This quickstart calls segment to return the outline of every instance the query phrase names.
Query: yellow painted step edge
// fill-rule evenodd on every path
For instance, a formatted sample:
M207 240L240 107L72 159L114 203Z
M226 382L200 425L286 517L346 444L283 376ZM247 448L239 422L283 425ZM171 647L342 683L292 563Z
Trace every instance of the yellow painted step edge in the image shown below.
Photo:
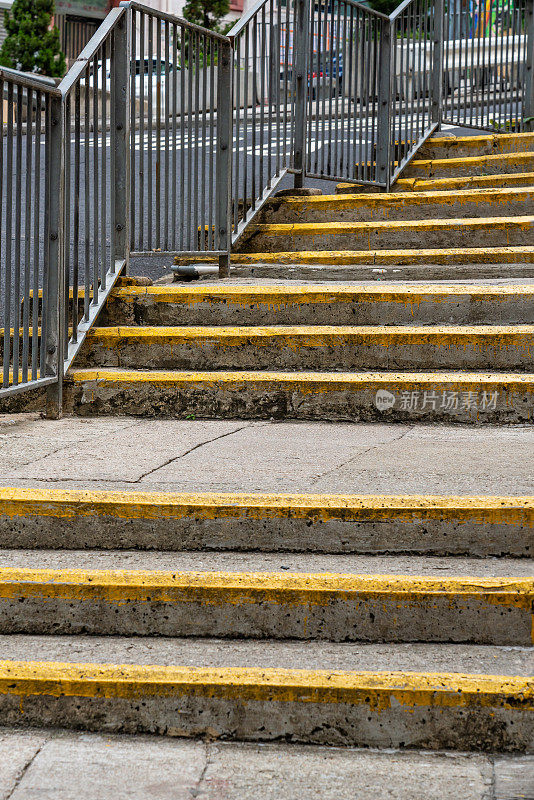
M425 145L440 145L461 146L465 144L469 146L474 145L492 143L496 145L501 141L518 141L518 143L531 142L534 146L534 132L523 132L500 134L491 134L471 136L455 136L433 137L426 140Z
M445 301L450 298L467 297L480 302L529 296L534 297L534 284L500 285L446 285L440 284L416 285L390 285L386 288L379 284L368 286L345 286L336 287L329 284L322 285L316 283L312 286L263 285L211 286L202 285L192 286L173 285L169 286L125 287L113 290L112 297L123 302L132 303L139 298L159 302L196 304L195 303L224 301L241 305L252 304L273 305L287 302L296 303L365 302L393 302L418 304L428 299Z
M354 520L389 520L410 521L414 519L453 519L460 522L515 524L522 523L526 526L534 526L534 496L477 496L399 495L264 494L226 493L198 493L128 492L97 490L74 490L43 488L0 487L0 515L7 518L36 516L68 518L85 517L112 517L124 519L178 519L191 516L203 519L232 518L255 519L280 518L329 520L333 519Z
M452 190L462 186L468 187L472 184L487 184L493 186L498 186L504 184L510 184L514 186L520 186L531 185L534 181L534 172L526 172L522 173L505 173L488 175L427 178L420 177L400 178L395 182L394 187L411 187L412 191L432 191L436 186ZM341 182L336 186L336 191L345 192L350 189L352 193L362 192L360 184Z
M500 160L505 166L507 161L515 165L519 162L534 162L534 152L525 152L501 153L494 154L471 156L463 156L455 158L414 160L410 162L410 167L421 167L429 165L441 167L447 166L452 169L467 165L474 167L478 165L482 168L489 163L493 163Z
M233 700L364 704L379 710L389 709L394 703L409 707L430 706L443 708L486 707L525 711L534 707L534 680L525 677L450 673L383 672L363 672L245 668L214 668L177 666L129 665L0 661L0 694L20 696L22 713L24 698L29 696L110 698L135 699L142 696L163 697L200 696Z
M429 326L334 326L280 325L276 326L177 326L120 326L93 328L87 335L87 339L101 343L105 346L113 346L120 341L129 340L160 343L171 340L175 342L186 341L219 341L231 345L262 341L271 344L291 340L303 345L318 346L325 342L339 342L356 341L362 344L407 344L423 342L437 344L474 343L494 346L514 344L528 346L534 343L534 325Z
M244 386L256 385L263 387L276 384L305 392L332 391L349 389L373 391L379 388L409 389L424 386L445 386L450 389L468 390L471 386L478 389L506 387L510 391L525 391L534 392L534 375L521 373L427 372L412 373L386 372L363 372L355 373L329 372L325 373L315 372L219 371L208 371L198 372L154 370L126 370L110 368L71 369L68 375L75 384L91 381L122 384L127 383L171 386L186 385L198 385L239 389Z
M208 602L218 604L249 602L297 603L321 605L337 600L347 601L377 598L407 602L424 602L430 598L473 599L487 604L518 608L531 613L534 596L534 578L424 577L405 575L364 575L320 573L173 572L169 571L0 568L0 599L30 599L99 600L110 603L135 602Z
M364 250L292 251L241 253L232 254L231 261L233 265L262 264L309 264L339 266L347 265L382 266L397 266L415 264L449 264L490 263L534 263L534 246L505 246L497 248L452 248L381 250ZM175 263L215 263L215 258L209 255L175 258ZM324 278L329 277L326 272Z
M426 191L416 192L343 194L302 197L293 197L271 198L266 205L278 207L282 206L313 209L314 207L325 210L329 208L340 210L367 207L409 206L429 203L441 205L465 202L488 202L494 200L503 203L511 201L525 201L531 199L534 191L534 185L530 187L476 188L452 191Z
M461 218L391 221L387 220L359 222L352 221L293 223L264 223L252 224L250 232L268 235L319 235L354 232L365 232L378 233L382 231L392 232L407 230L421 230L450 229L457 228L473 230L484 228L521 228L528 231L534 224L534 216L512 216L507 217Z

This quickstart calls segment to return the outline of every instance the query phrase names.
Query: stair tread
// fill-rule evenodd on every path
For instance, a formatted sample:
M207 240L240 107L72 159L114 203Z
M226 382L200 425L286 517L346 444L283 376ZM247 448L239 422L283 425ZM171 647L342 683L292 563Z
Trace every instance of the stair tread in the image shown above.
M465 156L446 158L424 159L415 159L411 161L409 166L417 166L429 163L442 165L445 164L452 167L459 166L466 163L475 165L478 163L492 163L496 161L509 161L515 163L519 161L529 161L534 159L534 152L530 151L519 151L515 152L485 154L481 154L470 156Z
M287 641L160 637L72 636L12 634L0 636L0 656L1 660L77 663L126 664L201 666L211 668L240 668L369 671L379 673L388 671L459 673L476 675L531 676L533 664L533 649L526 647L503 647L490 645L397 643L392 644L340 643L311 641Z
M474 384L481 385L508 382L521 384L534 385L534 375L519 373L449 371L419 372L372 372L368 371L354 372L315 372L311 371L295 372L270 372L265 370L221 371L191 371L126 369L115 367L89 367L87 368L70 368L68 375L75 382L89 380L135 381L159 381L165 383L171 383L182 380L187 381L231 382L248 381L276 381L292 383L314 382L363 384L400 382Z
M483 582L494 579L496 586L501 581L534 577L534 560L527 558L487 558L375 555L366 556L350 554L237 552L225 551L198 552L79 550L0 550L0 582L7 580L11 570L60 570L56 577L61 583L67 570L121 570L184 573L184 578L190 573L222 573L243 576L243 580L254 581L254 573L267 573L273 576L273 584L293 574L312 576L320 574L373 576L377 586L387 582L388 577L406 577L413 580L412 586L416 586L417 581L434 578L441 581L479 579ZM145 580L151 580L148 573Z
M520 197L529 198L534 188L534 173L532 173L533 182L532 186L475 188L470 188L458 190L440 191L427 190L418 192L395 192L394 187L390 193L382 192L358 192L358 185L353 185L355 190L353 194L346 193L340 194L326 194L315 196L298 196L276 197L268 200L266 206L281 206L304 205L321 207L331 205L340 207L354 205L375 206L383 204L388 205L393 205L397 203L408 204L416 204L421 201L434 201L441 204L446 202L450 199L481 199L494 197L503 199ZM349 184L340 184L346 186Z
M530 215L496 217L461 217L440 219L400 220L345 221L283 223L251 223L248 231L267 234L307 232L311 234L323 231L369 230L376 231L384 230L389 231L406 228L421 229L461 227L470 227L477 228L481 227L512 226L531 226L534 222L534 216Z
M269 338L289 336L319 336L332 337L361 336L379 338L402 337L417 337L422 336L426 338L447 336L456 337L485 337L528 336L534 334L534 325L522 324L488 325L484 324L476 325L354 325L280 325L266 326L223 326L200 325L196 326L116 326L92 328L88 335L89 339L124 338L144 339L149 338L201 338L205 337L236 338L242 337Z
M484 298L488 296L497 297L534 295L534 281L518 283L511 279L504 279L490 282L435 283L415 282L398 283L383 281L379 283L356 281L341 285L336 282L302 282L289 280L283 283L278 282L274 279L268 280L240 279L238 283L231 285L225 280L224 284L205 281L198 285L188 286L172 284L158 285L146 287L131 287L119 288L112 291L112 297L120 299L140 298L162 302L167 301L183 301L216 298L240 301L249 297L255 302L271 303L273 297L290 299L311 296L318 302L322 300L362 298L372 297L378 299L390 295L399 296L408 295L412 297L426 294L436 296L471 296Z

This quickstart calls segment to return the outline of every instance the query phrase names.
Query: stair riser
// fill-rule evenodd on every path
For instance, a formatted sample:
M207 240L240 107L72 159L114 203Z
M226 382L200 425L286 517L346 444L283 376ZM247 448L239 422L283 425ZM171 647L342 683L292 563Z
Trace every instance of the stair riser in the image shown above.
M179 519L157 518L157 513L142 519L132 512L130 517L123 518L102 514L85 516L79 512L70 518L27 514L0 517L0 532L3 548L26 549L127 549L181 551L221 550L238 551L286 552L385 554L450 555L531 557L534 552L534 527L527 524L481 523L460 517L445 521L421 518L413 521L393 520L360 522L329 519L316 521L311 514L309 519L256 519L249 515L242 519L234 519L230 516L203 520L201 512Z
M417 152L417 157L421 159L434 159L470 157L503 153L515 153L528 152L534 150L534 133L520 135L506 134L491 136L461 137L444 139L440 137L428 140Z
M518 154L507 154L477 158L472 161L453 158L423 161L418 159L410 164L403 173L403 178L430 178L495 175L530 172L534 170L534 153L529 152Z
M198 418L289 419L356 421L453 423L484 424L532 422L534 418L534 388L515 383L487 386L488 395L497 390L496 408L482 410L464 407L459 401L459 408L440 409L444 391L477 391L477 405L482 405L482 390L479 386L440 384L439 379L430 384L399 384L393 375L390 383L373 385L372 379L359 388L347 387L342 381L338 386L292 382L286 383L271 382L248 385L236 376L235 382L226 383L173 381L171 385L144 381L120 382L89 380L72 387L68 403L73 412L85 416L106 414L153 417L185 418L191 415ZM419 393L416 404L407 406L402 400L405 391ZM424 391L437 393L436 407L429 401L423 407ZM376 394L386 391L385 401L380 401Z
M172 370L200 370L223 369L266 370L271 369L296 371L303 370L396 370L411 371L441 369L483 371L487 369L520 372L534 370L534 337L530 335L514 335L510 337L452 337L444 334L441 338L419 336L403 340L402 336L372 335L367 334L353 337L320 336L263 338L256 343L245 340L238 344L226 344L215 341L166 341L150 343L134 340L122 340L116 347L109 347L92 338L85 359L86 366L96 366Z
M474 226L453 224L433 227L411 227L403 228L393 227L354 229L349 228L310 232L296 228L291 231L252 229L249 237L243 242L241 249L244 253L251 252L309 251L316 250L347 250L364 251L388 249L450 248L519 246L534 245L534 224L516 224L511 222L499 224L482 224Z
M352 202L315 202L311 199L300 202L285 202L273 201L266 207L258 221L262 223L295 223L341 221L361 222L370 221L394 221L432 219L480 218L501 216L528 216L534 207L534 192L529 191L517 197L511 197L504 200L500 197L472 199L455 198L445 194L443 201L435 200L412 202L410 194L405 194L405 201L370 202L363 199Z
M198 687L178 687L167 696L152 696L141 685L134 696L107 697L60 686L52 688L49 693L0 694L0 723L6 726L22 726L61 727L104 732L139 733L194 737L205 736L230 739L260 741L278 740L329 745L397 748L413 747L435 750L449 749L462 751L513 752L530 752L534 746L534 716L530 708L501 708L499 696L493 704L469 707L441 706L422 702L416 692L402 704L394 695L378 699L373 696L359 702L340 696L336 702L313 702L310 690L286 691L282 700L255 697L250 689L235 688L229 697L220 697L221 691L206 689L203 696Z
M136 600L135 593L116 591L108 601L105 592L97 592L97 598L77 597L76 589L65 599L56 598L53 589L50 596L36 597L22 587L21 594L14 587L11 599L0 598L0 634L76 635L81 634L98 635L265 638L274 639L315 639L331 641L474 643L492 645L527 646L532 645L532 612L509 603L500 603L480 597L456 597L452 595L415 595L405 598L384 593L369 598L365 593L345 600L341 594L325 597L321 592L315 601L311 593L287 593L274 590L262 590L255 599L245 590L228 591L198 587L192 592L199 600ZM156 586L153 593L160 594Z
M484 298L465 295L398 295L389 300L387 294L344 299L340 297L328 302L306 302L296 296L283 301L275 298L269 299L267 291L264 302L247 301L237 302L226 299L212 299L191 303L181 300L160 302L147 296L126 302L118 298L112 298L108 303L105 316L98 323L104 326L125 325L175 326L182 325L212 325L215 321L222 326L251 325L308 325L311 320L318 325L487 324L520 324L534 319L534 296L508 295Z

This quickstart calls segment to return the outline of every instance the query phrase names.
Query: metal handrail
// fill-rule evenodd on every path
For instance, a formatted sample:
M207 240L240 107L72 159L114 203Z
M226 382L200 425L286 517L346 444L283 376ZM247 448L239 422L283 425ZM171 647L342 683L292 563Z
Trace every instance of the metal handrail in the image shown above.
M59 97L61 93L53 80L38 76L33 77L28 73L21 72L1 65L0 70L0 80L3 79L24 87L25 88L47 93L51 96Z

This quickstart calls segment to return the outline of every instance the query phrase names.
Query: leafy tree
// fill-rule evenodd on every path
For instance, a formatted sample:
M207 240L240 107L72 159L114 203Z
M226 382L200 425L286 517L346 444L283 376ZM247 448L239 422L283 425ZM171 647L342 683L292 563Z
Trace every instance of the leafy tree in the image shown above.
M54 9L54 0L14 0L11 11L5 13L5 25L7 36L0 51L0 65L28 72L33 72L53 77L61 77L66 71L65 57L60 48L59 32L57 26L50 28Z
M183 10L184 17L188 21L201 26L207 29L223 33L229 27L226 25L221 25L221 20L229 13L229 0L187 0Z
M372 0L369 4L374 10L384 14L389 15L400 5L401 0Z

